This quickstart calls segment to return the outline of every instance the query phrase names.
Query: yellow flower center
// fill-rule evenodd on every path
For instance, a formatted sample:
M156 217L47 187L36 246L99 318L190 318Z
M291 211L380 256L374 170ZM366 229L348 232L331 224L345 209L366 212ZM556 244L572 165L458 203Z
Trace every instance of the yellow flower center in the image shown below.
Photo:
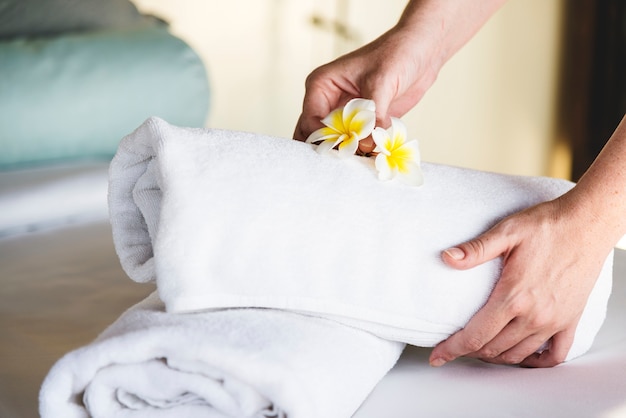
M390 168L395 169L402 173L408 173L408 164L413 158L413 154L411 149L404 147L398 146L400 147L395 147L389 150L390 154L386 157Z

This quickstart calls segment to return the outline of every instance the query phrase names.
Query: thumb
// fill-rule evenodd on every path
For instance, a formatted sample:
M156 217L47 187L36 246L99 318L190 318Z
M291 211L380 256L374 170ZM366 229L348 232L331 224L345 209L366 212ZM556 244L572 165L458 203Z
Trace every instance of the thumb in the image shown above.
M299 141L305 141L310 134L317 129L323 126L321 120L331 111L329 103L325 100L325 96L316 91L311 91L307 90L304 97L302 114L299 117L294 131L293 138Z
M380 86L376 87L367 82L361 90L360 93L362 97L373 101L375 105L376 119L376 126L382 127L386 129L390 126L391 122L388 112L392 98L392 94L388 93L389 89ZM376 145L371 135L359 142L359 150L364 153L370 153L375 149Z
M472 268L498 257L508 252L514 247L514 243L510 237L500 233L496 227L474 239L443 251L442 256L443 261L452 268L463 270Z
M376 125L387 129L390 125L390 116L388 113L393 96L393 90L381 82L373 82L378 78L373 76L366 79L360 93L362 97L374 101L376 108Z

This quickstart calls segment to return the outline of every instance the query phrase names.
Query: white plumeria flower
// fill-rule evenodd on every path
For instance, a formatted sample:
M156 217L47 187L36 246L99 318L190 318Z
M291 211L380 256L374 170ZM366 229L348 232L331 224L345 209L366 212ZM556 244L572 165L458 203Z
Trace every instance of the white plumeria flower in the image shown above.
M400 119L395 118L391 118L392 125L388 130L378 127L373 130L372 136L376 145L374 152L378 152L375 161L375 166L379 173L379 179L386 180L396 177L408 184L414 186L419 186L423 184L423 177L420 165L420 156L418 140L406 141L407 133L406 128Z
M343 158L355 154L358 148L359 141L369 136L374 128L376 122L375 103L371 100L357 98L351 100L343 107L334 110L321 121L326 126L315 131L307 138L306 143L313 143L321 141L316 150L321 153L328 151L338 145L339 152L339 156Z

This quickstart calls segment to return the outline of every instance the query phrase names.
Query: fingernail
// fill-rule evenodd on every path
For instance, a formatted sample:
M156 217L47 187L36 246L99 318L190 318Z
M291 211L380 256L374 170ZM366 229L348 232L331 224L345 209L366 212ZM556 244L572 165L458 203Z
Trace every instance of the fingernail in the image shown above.
M461 260L465 257L465 253L461 248L455 247L453 247L446 250L445 251L450 257L456 260Z
M441 358L437 358L430 361L430 365L433 367L438 367L442 366L447 362L443 359Z

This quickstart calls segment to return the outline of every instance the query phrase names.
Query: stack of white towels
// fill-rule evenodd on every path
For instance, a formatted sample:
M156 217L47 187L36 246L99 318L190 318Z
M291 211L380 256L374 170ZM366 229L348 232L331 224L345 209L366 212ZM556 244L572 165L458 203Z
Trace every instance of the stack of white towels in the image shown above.
M441 250L475 237L507 215L562 194L573 186L569 182L547 178L511 176L423 163L425 185L419 188L378 180L371 158L338 159L335 154L318 154L311 145L291 140L230 131L180 128L153 117L122 141L110 169L109 207L116 249L126 273L137 282L156 281L158 291L126 312L91 344L68 354L53 367L42 386L40 408L42 417L129 416L349 418L396 361L406 343L431 347L464 326L486 300L500 273L500 259L460 272L442 264ZM589 300L567 359L587 352L603 321L611 285L611 262L608 258Z

